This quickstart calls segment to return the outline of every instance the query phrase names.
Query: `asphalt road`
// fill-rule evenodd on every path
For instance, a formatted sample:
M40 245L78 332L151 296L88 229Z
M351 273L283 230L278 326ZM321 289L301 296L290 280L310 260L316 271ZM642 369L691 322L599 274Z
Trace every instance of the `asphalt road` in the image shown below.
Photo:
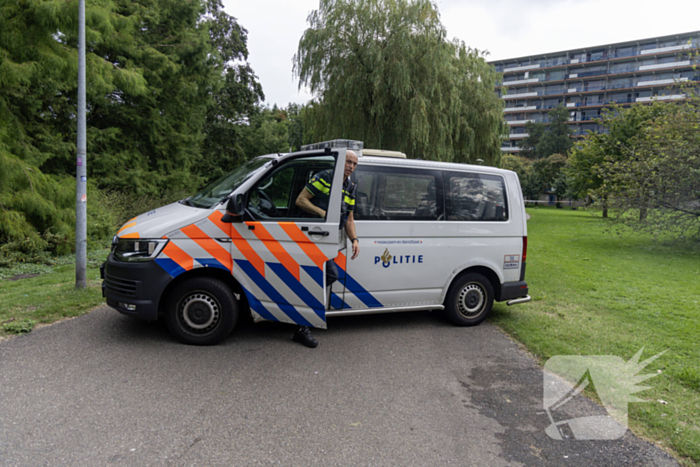
M161 323L146 324L124 317L105 307L84 316L0 342L0 465L15 466L186 465L199 466L236 465L332 466L545 465L585 466L632 465L678 465L660 449L628 433L615 441L552 440L543 431L550 423L542 408L542 372L535 362L492 325L486 323L474 328L456 328L435 314L417 313L331 319L328 331L316 331L321 344L313 350L292 342L290 326L270 323L240 325L226 342L216 347L192 347L175 343ZM578 400L578 410L601 414L603 409L586 400Z

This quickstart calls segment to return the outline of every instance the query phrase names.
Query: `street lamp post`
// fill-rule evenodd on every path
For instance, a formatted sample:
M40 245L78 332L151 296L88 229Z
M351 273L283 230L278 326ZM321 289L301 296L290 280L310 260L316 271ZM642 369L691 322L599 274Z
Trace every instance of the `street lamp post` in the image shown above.
M76 289L85 289L87 284L86 262L87 232L86 206L87 202L86 183L86 102L85 53L85 0L79 0L78 62L78 95L77 118L77 149L76 172Z

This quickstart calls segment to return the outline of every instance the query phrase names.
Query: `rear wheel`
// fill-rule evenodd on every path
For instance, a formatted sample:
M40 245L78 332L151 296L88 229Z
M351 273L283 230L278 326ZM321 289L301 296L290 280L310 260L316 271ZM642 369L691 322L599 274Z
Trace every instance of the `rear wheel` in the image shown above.
M167 302L166 323L171 333L180 341L186 344L197 345L210 345L217 344L228 336L233 329L238 319L238 303L227 285L218 279L200 277L186 280L171 294Z
M489 280L481 274L475 273L470 273L456 279L449 290L445 304L446 316L454 323L461 326L472 326L481 323L487 316L493 305L494 298L493 287Z

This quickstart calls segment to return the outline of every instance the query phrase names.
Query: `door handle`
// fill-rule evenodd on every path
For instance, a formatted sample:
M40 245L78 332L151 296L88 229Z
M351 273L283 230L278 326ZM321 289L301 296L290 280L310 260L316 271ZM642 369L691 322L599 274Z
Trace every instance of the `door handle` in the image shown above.
M330 232L326 231L309 231L308 234L311 235L315 235L328 236Z

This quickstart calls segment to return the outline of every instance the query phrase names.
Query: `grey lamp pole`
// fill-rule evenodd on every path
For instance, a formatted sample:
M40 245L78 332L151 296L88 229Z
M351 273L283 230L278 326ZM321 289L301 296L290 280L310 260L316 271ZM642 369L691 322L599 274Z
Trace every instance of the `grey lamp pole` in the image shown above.
M86 206L87 202L86 183L86 102L85 53L85 0L79 0L78 72L77 144L76 177L76 289L86 288L87 284L86 263L87 229Z

